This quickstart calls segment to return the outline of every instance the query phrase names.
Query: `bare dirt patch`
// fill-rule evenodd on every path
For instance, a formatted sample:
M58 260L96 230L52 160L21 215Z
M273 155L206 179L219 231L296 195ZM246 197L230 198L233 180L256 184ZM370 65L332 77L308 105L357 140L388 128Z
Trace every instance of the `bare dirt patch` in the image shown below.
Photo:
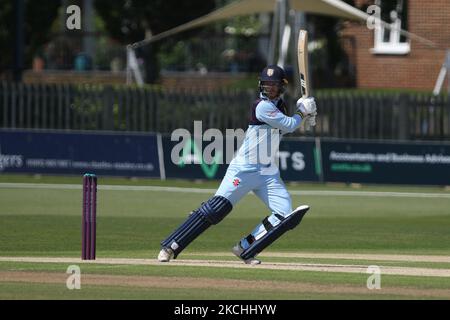
M310 283L306 283L271 281L260 281L226 279L178 277L138 276L103 275L93 274L83 274L81 280L83 286L125 286L145 288L153 288L176 289L178 288L195 289L235 290L254 291L304 293L310 293L368 295L374 294L393 295L398 295L413 298L450 298L450 290L438 289L423 289L396 287L383 288L379 290L369 290L363 286L345 285L339 285L333 284L327 285ZM64 273L44 272L0 271L0 282L16 282L58 284L65 285L68 275Z

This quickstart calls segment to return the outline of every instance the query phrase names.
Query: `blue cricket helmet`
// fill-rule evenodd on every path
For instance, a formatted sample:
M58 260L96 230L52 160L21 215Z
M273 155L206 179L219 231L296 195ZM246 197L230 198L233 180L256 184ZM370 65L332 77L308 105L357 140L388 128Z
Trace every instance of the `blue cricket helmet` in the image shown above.
M276 65L269 65L263 69L260 75L259 81L259 85L260 93L264 96L266 96L266 92L264 88L264 82L269 81L277 82L280 90L280 94L281 94L285 91L286 85L288 82L284 69Z
M259 81L275 81L286 84L288 83L286 75L284 69L276 65L270 65L263 69L261 73Z

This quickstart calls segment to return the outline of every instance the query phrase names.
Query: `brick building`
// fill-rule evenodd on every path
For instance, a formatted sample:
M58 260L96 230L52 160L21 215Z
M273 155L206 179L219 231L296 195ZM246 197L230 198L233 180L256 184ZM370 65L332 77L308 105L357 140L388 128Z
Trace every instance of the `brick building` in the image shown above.
M381 8L381 18L387 22L398 23L404 29L431 41L437 46L433 47L425 42L421 42L417 40L408 40L398 34L380 31L369 30L365 24L352 23L346 22L341 36L352 39L351 46L345 45L345 49L349 55L350 61L355 65L356 79L356 85L360 88L404 88L432 90L436 82L438 75L446 56L446 49L450 47L450 0L421 1L417 0L355 0L355 6L365 11L368 6L376 4ZM446 91L449 80L445 80L442 91Z

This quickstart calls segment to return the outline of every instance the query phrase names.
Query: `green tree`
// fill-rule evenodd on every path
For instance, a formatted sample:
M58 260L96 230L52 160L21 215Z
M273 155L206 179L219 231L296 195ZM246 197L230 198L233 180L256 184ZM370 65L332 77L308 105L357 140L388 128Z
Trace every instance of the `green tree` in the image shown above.
M144 39L147 35L151 34L155 35L192 20L212 11L215 7L215 0L192 0L188 1L170 0L153 0L150 2L147 0L95 0L95 6L96 12L103 20L108 33L116 40L123 44L130 44ZM150 45L146 45L139 50L138 55L145 59L147 82L154 82L158 75L159 71L157 60L156 58L159 47L158 43ZM194 34L199 30L192 30L175 37L188 37Z
M25 18L24 16L25 25L23 26L25 42L24 55L24 62L25 66L30 66L34 55L36 54L37 49L49 40L51 27L57 15L61 2L56 0L39 0L41 1L24 0L25 12ZM15 28L15 18L13 1L9 0L0 0L0 74L12 69L14 58Z
M309 25L313 25L313 37L317 44L317 48L311 54L311 62L313 78L313 86L317 88L342 87L354 86L355 78L353 67L346 52L343 50L342 43L343 39L340 33L342 26L342 19L336 17L324 15L308 15L307 20ZM344 0L348 4L354 6L354 0Z

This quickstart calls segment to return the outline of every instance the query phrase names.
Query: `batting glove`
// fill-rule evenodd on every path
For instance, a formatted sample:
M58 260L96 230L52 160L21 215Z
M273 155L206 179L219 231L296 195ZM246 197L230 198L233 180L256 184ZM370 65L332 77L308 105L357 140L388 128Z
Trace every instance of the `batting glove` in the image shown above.
M302 119L309 116L315 116L317 113L317 109L315 101L313 97L303 98L303 97L299 99L298 99L296 104L297 110L296 114L297 112L302 118Z
M315 114L308 118L309 124L309 125L313 127L314 126L316 125L316 117L317 113L315 113Z

